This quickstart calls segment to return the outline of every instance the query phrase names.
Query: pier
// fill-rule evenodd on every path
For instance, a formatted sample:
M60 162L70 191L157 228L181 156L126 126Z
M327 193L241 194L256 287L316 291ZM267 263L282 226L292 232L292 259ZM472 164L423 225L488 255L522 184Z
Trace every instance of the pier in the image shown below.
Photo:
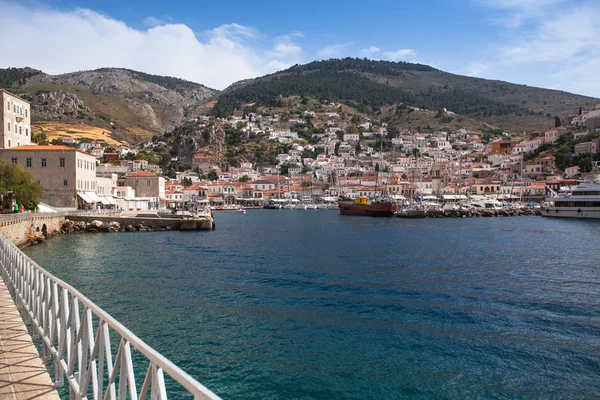
M37 399L42 400L59 400L59 396L53 383L25 325L17 308L12 299L2 278L0 278L0 399L11 400Z
M133 333L73 287L47 272L18 249L13 242L0 233L0 398L10 400L40 399L47 400L59 399L55 387L68 387L69 399L105 399L114 400L123 398L148 399L168 399L165 374L182 390L195 400L218 400L217 396L140 339ZM141 368L145 371L143 380L136 379L135 372ZM38 354L33 339L41 345L42 354ZM45 368L52 364L53 380Z

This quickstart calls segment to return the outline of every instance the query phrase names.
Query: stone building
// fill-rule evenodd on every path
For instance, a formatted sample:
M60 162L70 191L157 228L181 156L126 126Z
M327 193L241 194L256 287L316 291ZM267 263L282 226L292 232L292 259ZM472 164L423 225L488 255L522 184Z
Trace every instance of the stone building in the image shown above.
M27 145L31 144L31 131L30 124L31 120L30 109L30 103L23 99L10 93L0 89L0 98L2 101L0 109L0 148L9 148Z
M130 172L118 180L118 187L132 187L135 191L135 198L140 199L144 199L144 203L148 204L144 206L144 209L156 209L163 206L166 198L165 183L165 178L159 176L149 171L139 170L134 172Z
M94 156L67 146L47 146L27 145L8 149L0 149L0 158L7 160L19 165L34 176L43 188L42 202L54 207L65 208L74 208L84 206L91 201L85 193L96 192L96 160Z

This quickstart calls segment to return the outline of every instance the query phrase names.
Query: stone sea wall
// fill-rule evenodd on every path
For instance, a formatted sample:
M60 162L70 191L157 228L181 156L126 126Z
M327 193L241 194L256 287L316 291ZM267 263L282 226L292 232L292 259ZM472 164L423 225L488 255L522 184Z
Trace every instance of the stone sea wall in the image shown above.
M395 217L404 218L454 218L477 217L504 217L527 216L542 216L542 209L524 208L525 209L510 208L504 208L499 210L489 209L452 210L430 210L426 211L418 210L402 210L397 213Z
M62 229L62 225L65 220L65 216L60 214L55 215L27 214L16 214L14 215L8 215L0 219L0 233L17 246L24 246L31 243L36 243L40 241L44 241L47 237L60 233Z
M143 218L121 217L80 216L70 216L64 222L61 227L62 233L83 232L125 232L148 231L156 231L175 230L179 229L180 220L176 219L159 219Z

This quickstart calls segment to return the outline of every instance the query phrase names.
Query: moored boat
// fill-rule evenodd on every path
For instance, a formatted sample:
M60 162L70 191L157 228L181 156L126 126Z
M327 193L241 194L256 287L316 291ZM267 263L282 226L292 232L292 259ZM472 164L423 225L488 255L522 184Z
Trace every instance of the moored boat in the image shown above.
M343 215L361 216L382 217L391 217L398 211L398 204L392 201L383 200L371 200L365 196L359 196L354 200L344 201L342 200L338 202L339 211Z
M577 218L600 219L600 185L589 183L581 183L569 194L562 194L547 198L551 204L543 209L542 215L546 217L571 218Z

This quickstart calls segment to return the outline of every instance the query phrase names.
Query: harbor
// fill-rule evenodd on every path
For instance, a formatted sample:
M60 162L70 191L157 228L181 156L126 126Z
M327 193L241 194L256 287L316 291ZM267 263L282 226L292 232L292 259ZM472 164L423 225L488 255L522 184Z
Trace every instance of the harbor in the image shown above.
M598 325L600 318L597 269L589 262L600 227L595 221L546 218L430 218L420 219L345 217L336 211L302 211L250 210L244 216L234 212L214 213L218 230L192 235L177 231L57 236L43 245L26 248L27 255L54 274L73 285L152 346L225 399L278 397L285 393L285 398L322 397L325 386L330 399L389 398L453 398L496 397L500 392L508 397L593 398L600 389L596 374Z

